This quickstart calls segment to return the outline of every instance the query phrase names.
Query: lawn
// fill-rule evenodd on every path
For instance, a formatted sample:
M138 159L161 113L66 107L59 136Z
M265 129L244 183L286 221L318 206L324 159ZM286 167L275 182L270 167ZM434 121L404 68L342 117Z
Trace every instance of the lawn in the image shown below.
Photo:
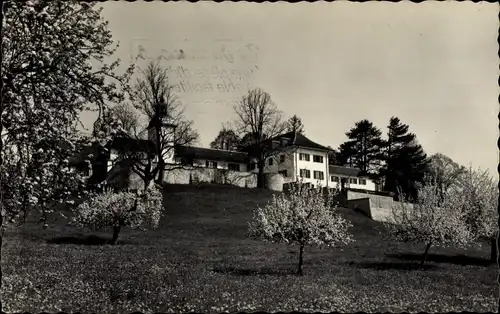
M19 228L7 231L3 251L3 265L4 273L2 297L5 311L53 312L57 311L74 312L224 312L257 311L276 312L280 311L401 312L496 311L498 299L497 266L488 263L489 253L488 243L479 243L468 249L431 248L428 265L421 271L416 265L424 246L390 243L384 239L386 232L382 225L348 209L339 209L353 224L352 232L357 242L343 248L305 248L304 277L295 276L298 257L298 247L284 244L272 244L246 238L247 224L256 206L265 204L271 198L272 192L239 188L219 187L168 186L165 192L165 214L157 230L142 232L125 229L120 235L119 243L114 246L101 243L112 234L68 227L62 219L46 230L31 222Z

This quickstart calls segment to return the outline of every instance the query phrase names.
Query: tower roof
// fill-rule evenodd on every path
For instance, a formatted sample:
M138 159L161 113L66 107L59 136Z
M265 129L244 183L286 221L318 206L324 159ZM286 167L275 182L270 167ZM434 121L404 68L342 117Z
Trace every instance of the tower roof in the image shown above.
M173 127L173 128L177 127L177 124L170 122L165 121L161 121L162 126L165 127ZM153 126L153 120L150 120L149 125L148 123L148 128L154 127Z

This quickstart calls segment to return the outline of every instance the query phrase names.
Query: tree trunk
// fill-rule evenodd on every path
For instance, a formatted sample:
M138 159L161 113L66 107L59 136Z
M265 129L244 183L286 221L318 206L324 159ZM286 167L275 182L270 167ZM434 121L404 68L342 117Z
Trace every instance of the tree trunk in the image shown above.
M158 159L157 168L158 166L158 177L157 181L160 185L162 183L164 171L163 149L162 145L161 138L162 120L161 122L162 117L160 116L161 108L160 104L157 104L157 110L155 118L155 122L156 142L156 152Z
M157 183L161 185L163 184L163 179L165 171L165 164L161 157L160 159L157 166L159 168L158 170L158 174Z
M299 256L299 261L297 274L300 276L304 275L303 274L302 268L303 264L303 260L304 244L302 243L300 243Z
M497 246L497 239L498 238L494 237L490 239L491 246L491 250L490 259L491 263L493 263L497 262L498 249Z
M258 165L258 173L257 184L257 188L263 188L265 187L264 176L264 172L265 160L259 160Z
M151 183L152 179L147 178L145 179L144 180L144 191L146 191Z
M113 229L113 236L111 242L112 245L115 245L117 241L121 228L121 226L114 226Z
M426 248L422 259L420 265L421 268L423 268L424 264L427 259L428 255L428 252L432 244L432 242L429 242L426 246Z

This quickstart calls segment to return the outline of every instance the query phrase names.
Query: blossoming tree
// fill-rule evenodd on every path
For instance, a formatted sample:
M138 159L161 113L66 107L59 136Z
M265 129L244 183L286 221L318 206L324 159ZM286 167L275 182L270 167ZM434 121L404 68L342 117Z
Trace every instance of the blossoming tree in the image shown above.
M127 191L121 192L106 191L104 193L91 198L79 205L73 218L73 223L79 226L84 226L89 227L94 230L99 230L110 226L114 232L110 243L115 245L122 227L128 227L140 230L145 230L149 227L156 228L159 223L163 209L163 200L161 192L156 186L143 191L141 190L136 193Z
M391 237L397 241L415 243L422 243L426 246L419 266L423 267L428 255L428 251L433 244L466 246L473 238L473 236L465 222L465 214L461 209L466 200L463 194L452 188L443 193L439 186L428 181L426 185L421 185L418 189L418 196L417 201L413 204L404 199L393 206L391 219L385 223L386 227L391 231Z
M111 33L94 4L75 1L12 1L0 0L0 34L2 38L1 56L0 101L0 170L1 188L5 201L0 202L0 226L4 227L9 220L22 216L34 209L42 211L42 217L58 203L73 201L81 187L82 178L70 167L70 158L91 139L78 133L78 125L81 112L85 110L99 111L99 120L108 110L110 103L123 101L128 90L128 82L134 67L126 68L122 74L116 74L121 61L105 62L113 55L115 48ZM104 127L102 122L93 140L106 141L112 133L114 125L109 123ZM0 249L2 241L0 232Z
M465 214L465 221L475 238L481 238L479 237L489 238L491 242L491 256L490 258L493 263L497 258L497 244L496 238L498 231L498 203L499 193L498 182L492 178L487 170L475 169L469 167L460 175L455 184L456 188L462 195L465 202L461 203L461 209Z
M249 224L250 236L273 242L299 243L299 250L298 275L303 275L302 271L304 247L307 245L332 246L339 244L347 244L353 241L352 236L348 231L351 224L335 212L336 206L330 194L324 195L321 187L313 188L300 183L296 186L292 186L289 192L274 195L272 200L263 208L257 208L254 214L254 219Z

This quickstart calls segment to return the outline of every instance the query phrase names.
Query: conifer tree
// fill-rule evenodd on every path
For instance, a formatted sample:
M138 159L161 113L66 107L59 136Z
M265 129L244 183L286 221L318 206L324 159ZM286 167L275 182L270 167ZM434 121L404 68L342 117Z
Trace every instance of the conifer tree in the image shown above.
M287 122L287 131L290 132L295 132L295 131L302 134L305 134L304 126L301 119L296 115L294 115L288 119Z
M382 156L381 151L384 146L384 142L381 137L382 132L371 122L365 119L355 123L355 126L345 134L349 140L340 145L339 152L339 160L345 165L356 167L360 169L365 174L375 177L378 173L378 169L381 165Z
M380 169L380 176L385 178L384 190L393 192L398 194L398 186L402 192L410 198L416 197L416 183L423 183L428 163L427 157L421 145L417 143L415 134L409 132L409 126L405 124L401 123L400 119L396 117L391 117L388 127L388 138L385 144L384 155L385 165Z

